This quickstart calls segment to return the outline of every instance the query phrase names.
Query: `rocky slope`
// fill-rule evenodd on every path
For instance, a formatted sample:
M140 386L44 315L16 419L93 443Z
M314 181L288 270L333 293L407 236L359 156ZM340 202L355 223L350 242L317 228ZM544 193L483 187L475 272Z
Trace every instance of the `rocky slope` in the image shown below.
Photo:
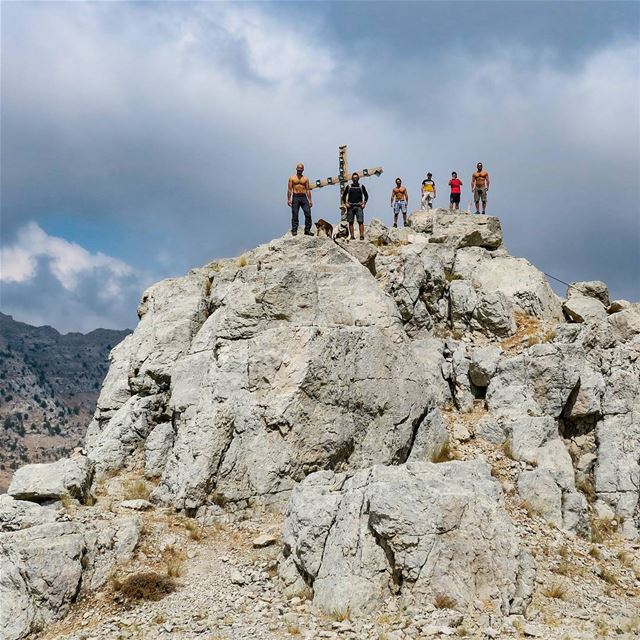
M0 313L0 423L2 431L2 444L0 448L0 492L6 491L12 472L24 463L53 461L69 453L84 437L88 420L94 412L101 385L108 368L108 352L131 331L121 331L98 329L87 334L71 333L63 335L51 327L36 327L14 320L11 316Z
M606 629L631 638L638 629L640 438L640 306L610 299L604 283L573 283L565 301L555 295L540 271L505 250L499 220L440 211L413 213L409 229L388 229L374 220L367 230L367 242L335 243L325 238L283 237L233 260L219 261L149 288L141 299L138 328L115 348L83 451L65 462L19 469L0 508L1 598L12 606L3 608L0 625L17 639L72 610L53 637L94 637L160 637L173 631L190 638L208 630L232 638L326 637L411 638L456 634L480 637L590 638ZM243 534L268 525L281 529L269 551L249 553ZM51 581L40 559L48 554L64 560L63 580ZM231 540L238 550L229 570L221 568ZM190 542L171 536L172 526L189 531ZM182 580L174 581L175 554L180 555ZM38 543L27 553L24 527ZM219 574L214 580L202 573L203 564ZM160 608L138 602L163 597ZM131 517L131 508L147 510Z

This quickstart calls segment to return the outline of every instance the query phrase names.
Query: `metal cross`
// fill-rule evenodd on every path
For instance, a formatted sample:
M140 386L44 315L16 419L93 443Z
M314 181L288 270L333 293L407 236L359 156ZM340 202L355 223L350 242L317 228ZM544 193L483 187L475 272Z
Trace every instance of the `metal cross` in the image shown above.
M340 188L340 200L341 218L344 222L346 218L346 212L342 205L342 197L345 189L352 175L348 170L347 145L339 145L338 162L339 171L337 176L310 181L310 189L319 188L338 184ZM364 169L356 172L360 179L367 177L380 176L383 172L383 167L373 167L375 168Z

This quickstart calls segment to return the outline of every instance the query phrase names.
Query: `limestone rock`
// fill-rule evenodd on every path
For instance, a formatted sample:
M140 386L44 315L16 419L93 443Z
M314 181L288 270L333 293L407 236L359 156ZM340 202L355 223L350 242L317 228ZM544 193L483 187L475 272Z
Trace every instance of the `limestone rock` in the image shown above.
M478 287L478 291L488 293L499 291L503 293L517 311L543 319L556 321L563 320L561 302L549 285L544 275L526 260L505 254L500 254L478 247L470 247L457 251L453 271L454 276L474 282Z
M6 494L0 496L0 532L14 531L28 528L34 526L51 523L55 522L61 515L60 511L54 508L42 506L33 502L22 500L17 500Z
M376 246L388 245L390 241L389 236L389 230L387 226L382 223L379 219L375 218L365 227L365 234L366 240Z
M0 540L0 628L3 632L3 638L14 640L27 637L31 630L40 627L53 620L63 617L77 594L82 576L82 560L85 544L81 531L76 524L67 522L35 526L25 530L1 534Z
M563 303L563 309L566 315L574 322L580 323L585 322L596 322L606 319L607 315L607 311L605 306L598 299L581 295L573 295L568 300Z
M439 457L447 445L449 438L446 422L439 408L436 407L428 413L425 419L421 424L417 432L408 461L415 462L429 462L433 461Z
M616 313L625 309L629 308L632 304L628 301L624 300L616 300L611 303L607 309L607 313L610 314Z
M358 240L352 241L348 241L344 239L340 239L336 241L338 245L348 253L353 256L356 260L370 271L372 275L376 276L376 266L375 262L377 254L377 251L374 245L369 242L362 242Z
M469 376L472 383L478 387L487 387L496 371L502 352L498 347L492 346L486 347L479 347L472 350L469 365Z
M284 238L245 254L242 261L226 261L210 271L204 270L152 289L142 306L143 317L132 338L137 350L128 349L130 387L135 394L87 437L88 452L100 470L120 468L157 426L171 419L176 434L153 499L180 508L195 509L209 499L233 503L254 499L286 498L286 493L309 472L325 468L357 468L374 463L401 463L408 457L417 429L433 402L423 374L402 327L397 308L368 270L335 243L319 237ZM186 296L181 308L190 325L162 329L176 319L168 308L179 297ZM150 354L151 361L136 365L142 354Z
M491 216L471 216L464 213L453 213L446 209L439 208L434 210L413 212L408 218L411 229L429 235L429 242L449 244L457 248L466 247L481 247L492 250L501 246L503 239L501 225L499 219Z
M137 395L132 396L113 414L109 420L101 425L100 431L88 432L86 443L90 458L95 464L99 476L105 472L122 468L133 452L138 448L142 446L146 438L156 425L167 418L165 411L166 401L166 394L155 394L141 397ZM152 447L156 443L152 440Z
M453 327L458 328L466 328L478 303L478 297L475 290L470 281L462 280L455 280L450 283L449 290L450 308L451 322Z
M64 458L53 463L25 465L16 471L8 490L8 494L19 500L28 500L36 502L43 502L67 496L81 500L85 498L91 483L93 468L91 461L83 456L72 458Z
M501 337L506 337L512 335L516 332L516 323L513 305L502 291L482 292L472 314L473 320L472 327L480 329L489 335L493 335Z
M159 477L162 473L173 444L175 433L174 435L173 425L169 422L165 422L157 425L152 429L147 438L144 445L145 471L145 477L150 478Z
M531 558L519 545L513 526L500 504L501 488L491 477L489 467L481 462L453 462L440 464L414 463L392 467L375 466L352 475L320 472L307 477L292 494L283 531L284 554L312 584L315 605L325 610L371 610L391 592L409 594L416 605L431 603L437 594L445 594L454 599L460 608L471 606L476 599L490 600L504 613L522 611L531 596L534 569Z
M575 296L580 297L587 297L600 301L605 308L610 305L609 293L607 285L603 282L599 281L587 281L583 282L574 282L570 284L567 293L567 297L570 299Z

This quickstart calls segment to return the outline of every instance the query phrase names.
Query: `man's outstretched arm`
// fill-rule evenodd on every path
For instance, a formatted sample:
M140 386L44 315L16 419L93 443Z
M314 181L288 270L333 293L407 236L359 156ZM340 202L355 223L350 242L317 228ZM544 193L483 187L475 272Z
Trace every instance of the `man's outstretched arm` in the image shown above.
M306 187L306 194L310 208L311 207L313 206L311 191L309 180L307 178Z
M293 187L292 180L290 177L288 181L287 194L287 198L288 206L292 206L292 199Z

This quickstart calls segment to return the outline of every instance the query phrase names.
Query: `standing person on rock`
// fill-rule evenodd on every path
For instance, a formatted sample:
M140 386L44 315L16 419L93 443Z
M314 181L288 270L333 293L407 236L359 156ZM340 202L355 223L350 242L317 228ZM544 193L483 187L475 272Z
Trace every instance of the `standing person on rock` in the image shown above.
M479 205L480 200L482 200L482 214L486 214L487 194L490 181L488 172L483 169L483 164L479 161L477 164L477 171L472 176L471 185L476 209L475 214L480 214Z
M408 193L406 187L402 186L402 181L400 178L396 178L395 183L396 183L396 187L392 189L391 196L391 208L392 206L394 216L393 221L393 227L397 227L397 222L399 213L402 213L403 219L403 226L407 226Z
M354 217L357 221L359 226L360 240L364 240L365 227L364 226L364 209L368 200L368 193L364 185L359 184L359 175L356 173L352 173L352 183L346 187L343 193L342 201L347 207L347 219L350 235L350 239L354 240Z
M422 181L421 192L421 210L432 209L432 203L436 196L436 186L434 181L432 178L432 173L427 173L425 180Z
M296 174L290 177L288 181L288 188L287 192L288 204L292 211L291 226L291 230L292 236L296 236L299 224L299 209L302 208L305 219L305 227L304 234L310 236L314 235L311 230L312 225L311 208L313 206L309 181L307 177L303 175L304 169L304 165L300 162L296 167Z
M451 188L450 199L450 208L455 210L459 210L459 206L461 194L461 186L463 185L462 181L458 179L456 171L451 173L452 177L448 184Z

